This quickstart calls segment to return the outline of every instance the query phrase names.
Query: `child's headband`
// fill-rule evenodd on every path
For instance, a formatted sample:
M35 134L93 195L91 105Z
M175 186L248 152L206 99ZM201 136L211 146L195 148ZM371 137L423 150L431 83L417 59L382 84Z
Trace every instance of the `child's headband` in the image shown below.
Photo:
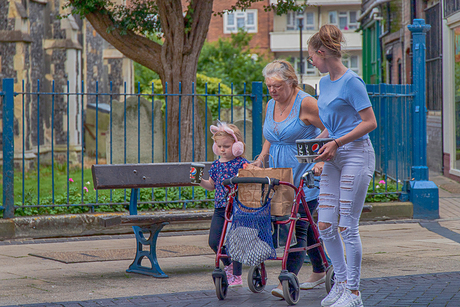
M213 125L210 126L210 130L213 135L214 135L218 132L222 131L234 137L236 143L238 140L233 130L224 122L217 121L217 126Z

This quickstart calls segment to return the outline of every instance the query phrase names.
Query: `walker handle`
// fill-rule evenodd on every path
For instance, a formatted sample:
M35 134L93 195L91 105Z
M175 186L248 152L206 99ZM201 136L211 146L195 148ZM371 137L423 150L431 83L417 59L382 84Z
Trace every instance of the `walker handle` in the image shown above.
M233 184L238 184L242 183L242 184L246 183L265 184L279 185L279 179L271 178L251 177L236 177L235 175L235 177L227 179L224 180L222 184L225 186Z

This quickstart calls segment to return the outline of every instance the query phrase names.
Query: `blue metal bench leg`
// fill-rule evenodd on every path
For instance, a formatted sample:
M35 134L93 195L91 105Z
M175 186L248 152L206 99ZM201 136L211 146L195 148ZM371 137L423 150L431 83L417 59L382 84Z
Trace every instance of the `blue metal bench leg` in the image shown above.
M146 227L132 226L136 237L136 255L133 262L125 272L130 272L148 275L159 278L169 278L161 269L158 264L156 253L156 244L159 233L164 226L168 224L168 221L160 224L156 224ZM139 189L133 188L131 191L129 210L130 215L137 215L137 204ZM144 257L146 257L150 261L151 267L142 266L141 263ZM144 245L149 245L149 251L142 250ZM144 233L149 233L148 239L145 238Z
M161 230L165 225L169 224L168 222L164 222L164 223L152 225L153 226L146 227L132 226L135 233L137 246L135 258L133 262L125 272L138 273L148 275L159 278L168 278L168 276L163 272L159 266L157 259L156 252L156 244L158 235ZM141 263L144 257L150 261L151 267L142 266ZM149 250L143 250L143 245L149 245ZM144 232L149 234L147 238L144 236Z

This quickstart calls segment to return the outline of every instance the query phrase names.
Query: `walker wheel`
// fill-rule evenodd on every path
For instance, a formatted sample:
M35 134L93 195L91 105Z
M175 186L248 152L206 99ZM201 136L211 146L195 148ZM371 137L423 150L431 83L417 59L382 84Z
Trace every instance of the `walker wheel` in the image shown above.
M331 290L334 284L335 275L333 266L331 265L327 267L326 274L326 290L328 294Z
M226 298L228 287L228 283L225 276L224 278L220 277L218 277L214 278L215 287L216 289L216 295L219 300L223 300Z
M293 305L297 304L300 298L300 293L299 282L297 277L294 273L293 276L297 285L297 287L291 283L287 280L282 280L283 294L285 300L289 305Z
M262 262L262 264L258 266L251 266L248 272L248 286L250 290L254 293L260 293L264 290L266 283L266 278L267 280L265 267Z

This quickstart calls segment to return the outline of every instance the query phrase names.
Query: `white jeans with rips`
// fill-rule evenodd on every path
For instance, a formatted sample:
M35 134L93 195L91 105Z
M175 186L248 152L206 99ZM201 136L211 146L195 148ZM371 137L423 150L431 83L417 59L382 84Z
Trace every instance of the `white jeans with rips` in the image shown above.
M325 163L321 177L318 211L318 222L330 224L328 228L319 231L333 265L336 278L338 282L347 282L347 288L351 290L359 290L362 254L362 246L359 231L359 221L370 181L375 169L375 154L371 141L369 139L362 141L357 141L346 144L338 149L336 155L333 160ZM347 228L340 232L346 249L347 261L345 257L338 227Z

